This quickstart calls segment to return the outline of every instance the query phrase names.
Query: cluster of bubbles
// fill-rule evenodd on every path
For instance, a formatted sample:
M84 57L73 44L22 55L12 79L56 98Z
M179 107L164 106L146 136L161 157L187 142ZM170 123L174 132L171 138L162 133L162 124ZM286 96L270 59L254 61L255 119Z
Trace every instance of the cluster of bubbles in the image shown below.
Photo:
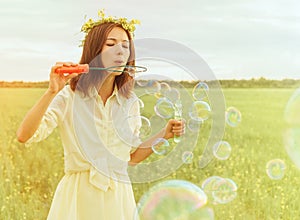
M161 182L155 185L147 192L143 195L138 203L137 219L214 219L214 213L212 208L205 206L209 198L213 204L224 204L233 200L237 194L237 186L234 181L228 178L222 178L217 176L213 176L205 180L202 184L202 189L190 182L181 180L172 180ZM176 116L176 106L181 97L178 89L172 87L167 83L150 80L147 82L138 83L140 87L144 88L147 95L154 94L156 101L153 108L157 123L162 123L162 120L167 120ZM187 108L186 121L186 125L190 132L195 133L199 133L201 127L207 120L211 118L212 112L208 97L209 87L205 82L199 82L194 87L192 91L192 96L193 100ZM213 154L217 159L222 160L228 159L231 153L231 145L227 142L223 140L215 143L212 149ZM161 138L157 138L152 144L151 148L156 155L162 156L168 154L172 149L168 140ZM241 114L239 110L234 107L229 107L225 113L225 122L232 127L236 127L241 121ZM192 150L184 150L181 155L182 164L191 164L195 158ZM141 100L139 106L144 106ZM151 127L151 122L147 124Z
M145 116L128 116L126 119L128 124L132 124L131 121L136 120L141 120L141 128L139 134L139 138L143 140L147 139L152 134L153 126L153 119L156 119L155 124L161 124L167 120L173 118L182 119L182 112L179 114L175 114L183 109L178 110L177 106L178 102L181 106L181 94L179 89L172 87L166 82L161 82L154 80L137 80L137 85L143 89L144 93L143 95L149 95L156 98L155 104L153 108L155 115L148 118ZM185 110L188 110L187 115L186 126L189 130L191 132L195 133L199 132L201 126L206 120L210 118L211 114L211 108L208 101L208 95L209 89L208 85L204 82L198 82L194 87L192 92L192 96L194 101L190 103ZM151 147L156 154L160 155L164 155L168 153L167 147L167 140L158 139L154 141ZM141 98L138 99L138 104L140 108L140 112L142 112L145 105ZM124 135L122 136L127 136L127 133L123 131Z
M215 204L225 204L231 202L236 198L238 188L236 183L231 179L218 176L211 176L202 182L201 188L187 181L177 180L164 181L153 186L141 199L138 204L138 209L137 216L141 219L213 219L214 215L213 210L205 205L208 203ZM284 142L286 150L288 154L298 168L300 169L300 116L299 112L300 106L300 88L291 97L285 109L285 121L287 125L284 135ZM204 82L200 82L193 88L192 95L194 100L188 108L187 128L192 132L198 133L203 123L211 117L212 113L212 109L208 100L209 86ZM180 91L163 82L148 81L150 82L139 86L145 86L147 94L155 94L157 100L154 109L155 114L161 119L169 119L174 117L174 106L177 100L180 100ZM282 159L272 159L266 163L266 174L272 180L280 180L285 176L286 165ZM226 141L222 140L215 143L212 148L212 152L215 158L219 160L227 160L230 156L232 149L230 144ZM225 110L225 123L231 127L236 127L242 122L242 114L236 107L230 106ZM166 155L170 150L170 146L167 140L160 138L153 142L152 151L158 155ZM181 159L184 164L192 164L194 156L192 151L183 151ZM146 128L151 123L146 123Z
M210 177L209 177L203 181L201 187L204 191L208 197L208 200L213 204L225 204L230 202L236 198L237 194L237 190L238 188L236 184L233 180L229 178L225 178L218 176L212 176Z
M174 180L161 182L153 186L148 192L143 195L138 203L138 207L137 216L141 219L213 219L214 215L213 210L205 205L208 199L214 204L224 204L233 200L237 194L237 186L232 179L213 176L202 182L202 189L187 181L179 180ZM181 98L180 91L176 88L171 87L168 83L150 80L146 82L142 81L138 82L138 86L144 89L146 95L151 95L156 98L155 104L153 108L155 116L150 117L149 122L141 122L147 127L151 127L151 119L155 118L155 122L160 124L171 118L176 118L176 109L178 102ZM199 133L201 127L212 115L212 109L208 98L209 86L204 82L199 82L194 87L192 91L192 97L193 101L187 106L184 105L186 112L186 126L191 133ZM215 143L212 148L213 155L220 160L227 160L231 153L231 145L226 141L222 140ZM163 156L169 153L172 149L168 140L161 138L157 138L152 144L151 148L156 155ZM225 123L232 127L237 127L241 122L241 113L236 107L229 107L225 113ZM192 150L184 150L181 155L182 164L191 164L195 158ZM149 133L141 134L152 129L141 129L140 138L149 135ZM139 105L141 108L145 106L143 102L139 98ZM148 121L145 116L142 121Z

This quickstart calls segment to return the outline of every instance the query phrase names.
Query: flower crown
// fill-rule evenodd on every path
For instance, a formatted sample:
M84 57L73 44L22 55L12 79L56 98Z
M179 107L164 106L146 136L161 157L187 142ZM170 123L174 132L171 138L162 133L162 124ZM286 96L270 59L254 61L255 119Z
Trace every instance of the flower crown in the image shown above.
M135 24L140 24L140 21L136 19L132 19L131 21L128 21L127 18L118 18L110 16L106 17L105 16L104 9L98 11L98 17L101 19L94 21L94 20L90 18L88 21L83 24L81 28L81 32L85 33L84 39L82 41L80 46L83 46L84 42L86 37L90 31L92 29L96 26L103 23L108 23L110 22L122 25L123 28L128 31L134 36L134 33L133 33L135 30L136 29Z

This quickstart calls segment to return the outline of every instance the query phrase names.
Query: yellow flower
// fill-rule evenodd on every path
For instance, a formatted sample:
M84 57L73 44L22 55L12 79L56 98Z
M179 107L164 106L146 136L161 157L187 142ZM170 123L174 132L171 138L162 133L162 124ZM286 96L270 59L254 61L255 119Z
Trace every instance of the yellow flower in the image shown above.
M128 21L127 18L118 18L110 16L106 17L105 16L104 9L100 10L98 10L98 14L99 20L95 21L94 20L90 18L88 21L83 24L81 28L81 32L85 33L85 37L84 38L81 42L81 45L79 46L83 46L85 39L90 30L94 28L96 26L103 23L111 22L122 25L123 28L128 31L134 36L135 24L140 24L140 21L136 19L132 19L131 21Z

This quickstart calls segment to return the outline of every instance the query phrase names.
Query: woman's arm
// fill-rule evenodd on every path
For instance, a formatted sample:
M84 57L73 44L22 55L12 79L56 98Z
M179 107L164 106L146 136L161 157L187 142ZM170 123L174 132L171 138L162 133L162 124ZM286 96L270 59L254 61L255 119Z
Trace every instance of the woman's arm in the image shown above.
M22 122L17 131L17 138L19 142L24 143L34 134L38 127L46 110L53 99L55 97L56 93L47 90L43 95L40 100L36 103L26 115Z
M55 71L58 68L62 66L75 66L78 64L66 63L56 63L51 69L49 84L49 86L47 90L40 99L29 111L26 115L22 122L17 131L17 138L19 142L24 143L29 139L30 139L35 132L38 128L43 116L51 102L56 95L65 85L68 80L78 75L76 74L70 74L67 76L60 74L56 74Z
M163 128L160 132L144 142L138 147L136 151L135 151L131 154L131 158L129 162L129 165L135 165L140 162L144 160L153 153L152 146L153 142L158 138L162 138L166 139L173 138L174 134L180 136L184 134L184 121L182 120L178 121L180 120L170 119L172 120L169 120L165 128Z

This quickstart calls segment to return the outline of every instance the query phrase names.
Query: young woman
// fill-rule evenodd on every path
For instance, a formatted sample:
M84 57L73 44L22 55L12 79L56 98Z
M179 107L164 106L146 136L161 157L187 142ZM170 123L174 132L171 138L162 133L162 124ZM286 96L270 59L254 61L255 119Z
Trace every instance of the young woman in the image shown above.
M151 145L156 138L162 137L168 139L184 133L184 122L173 120L169 120L166 126L160 132L143 143L137 138L131 137L138 137L140 122L136 119L136 123L130 124L133 134L127 133L130 138L126 139L126 135L120 135L116 127L127 126L121 121L130 115L139 115L139 107L135 104L137 99L133 92L134 80L123 65L135 65L134 48L131 29L121 24L124 20L116 20L104 21L94 26L89 30L84 42L82 55L80 63L101 67L121 66L115 71L100 71L92 70L86 74L71 74L67 75L57 74L56 70L62 67L77 66L78 64L67 62L58 62L51 68L49 86L41 98L26 115L17 132L18 140L23 143L29 143L43 140L58 126L64 149L65 173L56 190L48 216L48 220L113 220L132 219L136 208L132 187L129 181L123 181L129 179L126 172L127 164L133 165L142 161L152 153Z

